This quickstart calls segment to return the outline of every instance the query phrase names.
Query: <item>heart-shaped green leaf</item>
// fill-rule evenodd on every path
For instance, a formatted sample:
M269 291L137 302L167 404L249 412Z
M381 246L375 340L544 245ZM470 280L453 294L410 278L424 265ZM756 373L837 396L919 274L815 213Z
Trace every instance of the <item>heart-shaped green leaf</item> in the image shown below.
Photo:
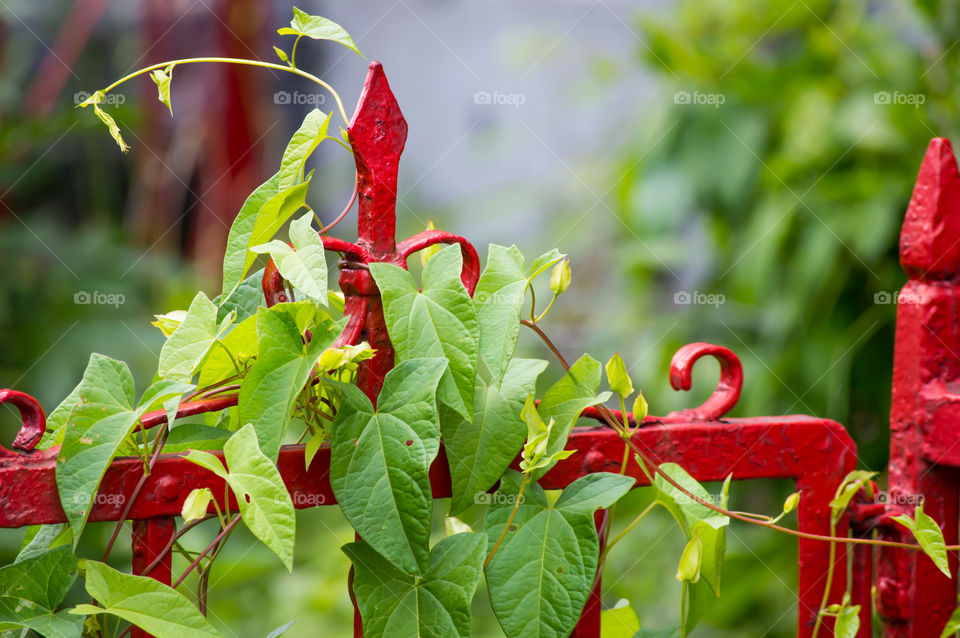
M102 607L84 604L79 605L70 611L75 614L86 615L105 613L119 617L156 636L202 636L212 638L222 638L220 634L185 596L168 586L148 577L123 574L102 563L85 560L86 590Z
M634 479L611 473L595 473L577 480L567 488L553 506L549 503L543 490L535 483L528 484L510 527L486 569L487 583L493 608L508 638L566 638L575 626L592 586L598 564L599 545L593 515L597 509L609 507L633 486ZM484 526L491 548L501 535L519 492L520 474L509 470L503 477L497 499L485 517Z
M343 550L350 557L355 569L354 586L364 625L364 635L373 638L404 636L416 636L424 638L468 638L471 634L471 602L480 580L486 548L486 537L479 533L461 533L441 539L430 552L430 566L421 579L399 570L374 551L369 545L361 541L345 545Z
M404 573L422 575L429 567L429 541L432 506L431 488L428 474L430 465L439 451L440 435L435 397L438 384L446 368L444 359L412 359L399 364L386 375L376 411L367 396L354 385L342 385L342 403L332 427L331 485L342 510L360 536L375 550Z
M462 259L460 246L454 245L444 248L427 262L423 272L423 292L419 290L412 276L404 269L392 264L371 263L369 267L382 294L388 332L399 361L427 357L442 357L448 359L449 366L442 379L438 393L438 400L454 409L465 419L473 419L472 407L478 358L478 324L474 305L460 279Z

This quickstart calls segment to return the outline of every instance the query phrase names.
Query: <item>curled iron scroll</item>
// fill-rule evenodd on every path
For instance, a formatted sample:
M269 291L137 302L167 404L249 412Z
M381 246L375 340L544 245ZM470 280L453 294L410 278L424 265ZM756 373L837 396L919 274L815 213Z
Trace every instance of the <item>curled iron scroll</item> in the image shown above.
M681 417L696 420L719 420L735 406L740 396L743 384L743 369L738 357L728 348L712 344L699 342L689 344L679 349L672 358L670 370L670 385L676 390L690 390L692 383L692 369L697 360L709 354L718 360L721 369L719 381L712 395L699 407L671 413L669 417Z
M22 426L13 443L13 448L22 451L30 451L34 449L45 433L46 423L46 418L43 410L39 403L31 396L14 390L5 389L0 391L0 404L9 403L18 408L22 418ZM10 455L15 453L0 447L0 453Z

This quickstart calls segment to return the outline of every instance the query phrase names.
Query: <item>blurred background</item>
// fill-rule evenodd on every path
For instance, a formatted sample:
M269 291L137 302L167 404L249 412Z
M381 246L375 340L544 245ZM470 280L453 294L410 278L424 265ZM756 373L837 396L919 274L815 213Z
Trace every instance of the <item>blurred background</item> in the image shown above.
M738 352L747 374L744 393L732 416L811 414L835 419L850 428L866 468L885 467L895 305L889 299L905 280L897 261L897 233L926 144L934 136L956 137L960 19L956 1L774 0L495 2L376 0L358 3L303 1L298 6L344 25L368 59L381 60L410 126L400 171L399 234L406 237L428 222L471 239L483 256L487 243L516 244L530 257L556 246L571 256L574 283L544 324L570 357L586 351L603 360L619 350L656 415L698 404L710 393L718 373L710 363L698 367L692 392L681 396L667 386L668 360L678 347L693 340L720 343ZM133 149L123 156L91 112L74 109L89 93L142 66L172 58L213 55L275 60L271 45L290 46L275 30L290 20L291 4L264 0L0 0L0 349L0 385L34 393L49 411L71 390L93 350L128 361L140 384L148 384L162 340L150 315L185 307L197 286L215 295L227 229L247 194L274 170L287 139L309 108L334 109L333 99L292 76L255 69L197 65L175 69L172 120L147 78L127 84L107 105ZM353 535L335 507L300 513L297 568L290 576L248 537L232 542L211 579L211 617L227 636L260 636L293 619L288 636L350 635L351 611L344 584L348 560L336 549ZM795 545L791 540L739 525L731 528L722 600L697 631L702 636L795 636ZM682 538L663 516L653 520L611 554L604 594L606 605L628 598L646 628L670 626L679 613L679 585L673 578ZM333 83L352 112L368 63L336 43L301 42L297 65ZM348 198L354 169L344 150L329 143L312 160L317 173L310 203L323 219L332 219ZM776 512L789 484L735 484L734 509ZM477 596L475 636L501 636L483 592ZM637 489L617 512L625 523L651 496ZM22 532L0 533L2 554L15 553ZM14 411L3 408L3 441L10 441L17 426ZM111 530L92 525L90 556ZM520 345L529 355L548 356L527 334ZM335 232L352 239L354 217Z

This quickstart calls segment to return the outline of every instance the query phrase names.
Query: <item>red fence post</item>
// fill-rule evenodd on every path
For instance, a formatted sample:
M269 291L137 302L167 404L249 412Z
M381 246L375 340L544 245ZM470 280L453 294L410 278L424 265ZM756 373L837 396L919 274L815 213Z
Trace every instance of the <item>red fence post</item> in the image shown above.
M163 552L175 533L176 525L174 517L165 516L133 521L132 542L133 551L132 566L132 574L147 576L168 585L172 585L172 561L171 552L167 552L162 560L148 573L144 573L145 569ZM131 631L131 638L151 638L151 634L133 625Z
M957 468L960 464L960 345L958 318L960 294L960 174L948 140L934 138L926 151L899 240L901 264L909 278L898 297L891 413L890 417L891 443L887 510L889 514L910 513L922 497L925 511L941 525L947 545L958 543L958 509L960 498ZM957 553L950 552L949 565L954 581L941 573L927 556L914 551L880 548L877 569L877 606L883 622L883 635L887 638L934 638L940 634L957 601ZM911 535L892 521L880 528L881 539L911 542Z

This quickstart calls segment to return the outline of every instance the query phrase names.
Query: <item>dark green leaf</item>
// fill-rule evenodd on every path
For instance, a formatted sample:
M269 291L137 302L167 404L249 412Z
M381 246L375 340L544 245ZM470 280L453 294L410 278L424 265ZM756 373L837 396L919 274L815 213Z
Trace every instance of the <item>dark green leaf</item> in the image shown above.
M486 492L500 477L519 452L525 440L526 428L519 415L527 395L535 391L537 378L547 366L546 361L527 359L515 359L510 362L499 388L486 382L481 375L477 375L473 405L474 413L472 421L467 421L454 414L441 420L445 449L450 466L453 494L450 513L462 512L475 503L477 496Z
M441 359L414 359L400 363L386 375L376 411L366 396L354 385L342 385L342 405L332 426L331 485L343 512L361 537L381 555L406 574L424 574L429 564L428 550L432 505L429 467L439 450L440 435L435 397L438 383L446 368L446 362Z
M473 413L472 407L478 358L477 339L479 329L474 305L460 279L462 260L460 246L454 245L444 248L426 264L423 274L423 292L419 291L410 273L396 265L381 263L370 263L370 269L382 294L388 332L399 360L440 357L448 359L449 365L441 382L437 399L455 410L465 419L472 419Z
M356 571L354 585L364 624L364 635L370 638L413 636L425 638L468 638L471 634L471 602L481 577L482 566L486 552L486 537L479 533L461 533L441 539L430 552L430 566L421 579L400 571L362 541L349 544L343 548L353 563Z

